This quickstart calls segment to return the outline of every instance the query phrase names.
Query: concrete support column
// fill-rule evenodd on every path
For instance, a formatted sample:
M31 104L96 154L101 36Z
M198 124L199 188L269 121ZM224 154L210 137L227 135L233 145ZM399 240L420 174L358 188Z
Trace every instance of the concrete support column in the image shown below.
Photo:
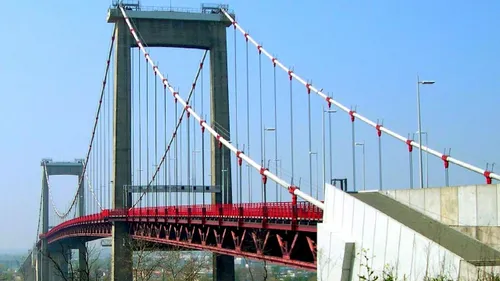
M53 281L59 281L68 280L69 272L68 264L69 260L69 249L65 247L60 247L62 249L49 252L49 257L50 255L49 262L50 262L49 267L50 276L48 280Z
M45 166L42 164L42 226L41 233L44 234L48 232L49 224L49 194L47 178L47 174L45 170ZM40 280L48 280L49 276L49 260L47 256L48 252L48 245L46 239L41 239L40 259L41 263L40 270L40 275L39 273Z
M114 76L114 120L112 177L113 181L113 209L119 209L131 207L130 196L125 201L124 190L124 186L131 183L131 68L130 46L132 41L129 29L126 25L125 21L122 19L116 22L115 49ZM113 222L112 231L112 253L111 280L118 281L132 281L132 250L129 244L129 234L127 222Z
M42 256L41 251L37 251L37 254L35 264L35 276L36 281L42 281L41 274L41 264Z
M211 117L211 124L218 124L226 130L228 137L230 133L230 119L229 108L228 85L227 55L226 42L226 27L223 25L215 25L212 31L212 44L210 48L210 55L211 91L210 95ZM212 204L223 203L232 203L231 157L231 153L224 145L221 150L218 147L218 142L215 138L211 138L211 164L212 184L222 186L223 181L225 183L221 193L216 193L212 194ZM234 280L235 276L234 271L234 257L226 255L213 254L213 280ZM228 196L222 203L222 193ZM226 172L222 172L222 162L224 162L224 168Z
M82 243L82 244L78 246L78 269L80 280L81 281L88 281L87 275L88 269L88 263L87 254L88 256L87 249L85 243Z
M85 192L84 187L85 179L80 176L78 176L78 182L80 182L79 190L78 205L78 216L84 216L85 214Z

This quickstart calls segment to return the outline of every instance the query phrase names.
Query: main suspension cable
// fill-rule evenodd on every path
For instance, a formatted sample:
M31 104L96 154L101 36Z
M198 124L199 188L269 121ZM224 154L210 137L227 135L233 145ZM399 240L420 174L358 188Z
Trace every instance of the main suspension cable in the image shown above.
M84 178L86 171L89 158L92 151L95 136L98 122L101 110L102 103L105 92L107 79L107 74L110 68L110 62L114 44L116 32L116 25L113 30L105 68L104 78L102 84L101 92L98 105L95 119L92 131L90 142L83 165L82 173L78 181L77 190L69 207L67 211L63 212L60 212L55 205L53 206L56 214L59 218L64 219L67 217L76 203L80 192L80 188L81 182Z
M248 32L243 29L232 17L227 10L221 8L221 11L236 28L244 35L246 41L249 41L266 56L283 70L288 73L291 79L292 77L305 86L309 90L315 93L325 100L330 108L332 104L347 113L353 118L357 118L376 129L381 131L406 144L420 149L441 159L446 162L450 162L467 169L485 176L488 182L490 182L492 178L500 181L500 175L467 163L422 145L391 130L369 119L350 109L326 94L322 90L315 87L299 76L291 69L285 66L275 57L274 57L266 50L259 45L255 39L250 36Z
M213 130L207 122L198 115L174 89L169 82L163 75L153 61L150 59L148 61L153 69L158 72L158 76L164 84L183 107L185 112L200 122L200 126L209 132L212 136L216 138L221 146L223 145L230 149L239 159L243 160L260 172L262 176L278 182L282 186L288 189L289 192L307 201L321 209L324 209L324 203L303 192L296 186L294 186L279 178L274 174L257 163L235 147L227 140L220 136L217 132ZM136 32L130 23L130 20L125 11L125 10L121 4L119 7L125 20L129 27L132 35L136 41L138 46L143 52L146 57L150 58L150 56L139 39Z

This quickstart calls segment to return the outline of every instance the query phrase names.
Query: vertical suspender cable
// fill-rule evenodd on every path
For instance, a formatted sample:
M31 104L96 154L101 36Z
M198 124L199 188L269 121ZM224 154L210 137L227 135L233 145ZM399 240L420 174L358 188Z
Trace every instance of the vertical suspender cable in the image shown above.
M163 85L163 126L164 140L165 144L164 149L166 152L167 148L167 86ZM168 153L167 159L168 159L166 164L165 162L164 177L163 184L167 185L168 187L170 184L170 173L169 175L170 167L170 150ZM168 199L170 204L170 195L171 189L167 187L168 189L168 193L165 189L165 200L164 204L167 205L167 196L168 194ZM168 177L168 184L167 181L167 175Z
M377 125L378 140L379 164L379 190L381 190L383 189L382 172L382 149L381 136L381 132L379 128L382 126L378 124Z
M265 144L263 140L264 129L263 120L262 89L262 58L260 48L259 49L259 104L260 126L260 135L261 157L261 166L265 167L265 156L264 152L265 150L264 148ZM263 181L261 181L261 185L262 199L265 204L266 201L266 183L265 185Z
M203 131L202 133L201 139L202 143L201 149L202 161L202 187L203 185L202 192L202 204L204 208L205 206L205 155L205 139ZM204 88L204 77L203 72L204 74L203 64L201 67L201 89L200 93L201 99L201 116L203 116L206 121L206 116L204 116Z
M408 147L409 153L409 175L410 185L410 189L413 189L413 162L412 151L413 146L409 145ZM408 139L411 143L410 137L410 134L408 134Z
M138 154L139 161L138 166L139 171L138 172L139 176L138 177L139 188L142 184L142 133L142 129L141 98L141 65L140 50L138 47L138 126L139 140L138 147L139 145ZM144 206L143 205L142 199L139 206L140 207ZM140 208L140 214L142 214L142 208Z
M157 132L158 126L157 118L158 114L158 109L157 111L158 105L157 101L158 99L157 82L156 75L157 77L157 72L155 69L154 74L154 96L155 94L154 101L154 106L155 104L154 111L154 137L155 135L154 143L154 155L153 159L156 164L156 160L158 156L158 136ZM155 182L155 205L153 206L157 207L158 205L158 179L156 179Z
M97 178L97 154L97 150L94 145L94 147L92 150L93 155L92 158L92 164L93 162L92 169L92 185L93 189L96 185L97 186L98 179ZM91 195L88 199L92 198L92 211L91 209L92 214L94 214L96 209L95 206L96 205L95 202L96 200ZM98 144L98 141L96 141L96 144ZM96 133L97 133L98 136L98 130ZM92 190L90 190L91 192L92 194Z
M276 72L276 65L277 64L273 63L273 80L274 100L274 126L275 130L274 141L274 147L275 151L274 155L276 174L278 174L278 160L277 155L278 145L277 147L278 139L278 131L279 133L277 126L277 93ZM275 198L276 202L281 202L281 188L280 191L278 188L278 184L279 183L275 182L276 193L276 197ZM278 189L279 191L279 200L278 197Z
M182 143L183 145L182 136L183 136L182 131L183 127L181 126L179 129L177 136L178 140L179 140L178 155L178 160L179 168L181 169L178 169L179 175L179 182L182 182L182 175L183 177L182 168L183 163L182 158L183 160L182 153ZM182 196L184 192L181 191L180 198L180 205L184 204L183 203L183 196ZM180 92L180 89L177 91Z
M332 132L331 127L332 129L331 118L331 113L328 113L328 117L329 119L328 123L329 129L329 162L330 174L330 178L328 181L329 183L333 179L333 175L332 152Z
M134 166L135 166L135 151L134 147L135 143L135 124L134 120L135 108L134 109L135 101L134 103L135 79L134 63L135 57L134 52L131 52L131 137L132 141L131 146L131 173L132 179L131 186L132 184L133 186L137 176Z
M294 158L293 147L294 149L293 142L293 96L292 77L290 73L289 75L289 81L290 79L289 86L290 108L290 140L291 160L291 173L292 171L291 178L291 183L293 186L294 182Z
M99 122L98 127L99 125L98 140L98 148L99 160L98 164L99 174L99 184L97 188L99 190L97 194L99 202L103 202L103 181L104 173L103 166L104 160L103 139L104 141L103 134L104 118L99 118Z
M308 150L309 170L309 193L312 197L313 191L312 168L312 150L311 129L311 97L309 87L308 90L308 96L307 94L308 100L307 104L308 108Z
M236 139L235 137L236 142L236 146L239 150L238 129L238 104L237 83L237 47L236 32L236 28L234 25L234 37L233 35L234 43L234 85L235 107L235 123ZM238 203L242 203L241 198L242 187L241 176L241 165L236 174L236 179L238 186L236 190L238 201Z
M149 158L150 154L149 145L149 109L150 104L149 103L149 73L148 58L146 58L145 68L146 70L146 124L146 179L149 180L150 176L149 169L150 171L150 163ZM147 185L146 196L146 207L150 207L149 198L151 195L149 191L149 185Z
M178 178L178 150L178 140L176 136L174 139L174 157L175 161L174 168L174 179L176 188L175 197L176 204L175 205L177 208L179 205L179 190L177 189L178 183L179 185ZM173 119L174 123L174 129L176 124L176 119L178 115L177 99L175 99L175 103L174 107L175 107L174 113L175 115ZM180 134L180 129L179 132Z
M191 159L190 154L191 154L190 147L190 121L188 116L187 124L187 141L186 139L187 147L187 160L186 162L187 166L186 174L188 190L187 197L187 204L190 205L191 205L191 187L192 189L190 175L191 162L190 164Z
M112 209L111 198L111 189L110 182L111 178L110 167L111 163L110 162L111 158L110 156L111 152L111 148L110 143L112 142L110 130L110 124L112 121L111 114L112 98L110 88L111 83L107 82L107 104L105 104L106 125L105 132L106 130L105 141L105 146L106 150L105 155L106 155L105 166L106 175L105 180L107 199L105 204L105 208ZM112 76L108 74L107 80Z
M108 127L108 132L110 137L108 143L109 160L108 163L108 191L109 207L110 209L114 208L113 204L112 203L112 198L111 194L112 190L111 179L112 181L111 174L112 159L113 131L113 127L114 113L112 109L113 108L114 100L114 96L112 92L110 87L111 83L108 83L108 96L110 101L108 104L108 113L109 118ZM112 69L110 69L110 77L113 77L112 73Z
M246 41L246 103L247 109L246 107L247 119L247 146L248 148L247 155L250 155L250 108L249 103L250 105L249 90L249 68L248 47L248 38ZM251 176L251 169L250 165L247 165L247 175L249 200L250 204L252 202L251 181L252 177Z
M357 190L356 181L356 163L355 165L356 160L355 141L356 143L355 136L355 118L353 114L351 114L351 119L352 127L351 125L352 135L352 141L351 139L352 145L352 159L353 167L352 165L353 173L353 191L355 191Z
M196 175L197 171L196 150L197 146L196 141L196 134L195 129L196 125L195 120L193 117L192 119L187 121L193 122L192 127L193 133L192 131L193 143L193 147L192 154L193 160L192 158L193 163L192 167L193 167L192 181L192 185L196 187ZM195 108L197 95L196 94L196 81L193 85L193 89L192 90L195 95L193 99L193 108L194 106ZM195 193L193 189L192 198L193 196L193 204L196 205L197 200L196 195L196 191Z

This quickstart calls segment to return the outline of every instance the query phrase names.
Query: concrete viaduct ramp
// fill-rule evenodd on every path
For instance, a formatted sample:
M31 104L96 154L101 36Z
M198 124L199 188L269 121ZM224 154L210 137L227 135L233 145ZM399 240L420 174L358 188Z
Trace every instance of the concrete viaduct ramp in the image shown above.
M460 257L465 261L473 265L480 266L495 266L500 265L500 252L493 248L469 236L412 208L386 195L379 192L361 192L359 193L350 193L353 197L376 209L418 233L440 245L446 249Z
M410 196L402 196L410 199L402 202L398 196L387 191L347 193L326 183L325 188L325 207L322 223L318 224L317 264L318 280L357 280L366 278L371 271L381 279L387 279L389 275L399 280L417 281L435 278L446 280L491 280L492 275L499 276L500 268L500 250L475 238L457 227L475 227L471 218L477 218L482 222L490 221L487 227L498 228L497 216L489 217L482 211L472 214L466 211L470 209L479 210L485 206L477 208L481 203L466 208L474 199L470 196L470 192L457 192L457 202L464 202L462 211L455 203L449 204L449 196L436 196L442 192L438 189L418 192L428 192L425 196L409 194L414 191L403 190ZM457 216L451 224L449 210ZM443 192L449 194L451 190L444 188ZM409 202L418 202L417 207ZM436 214L437 209L443 209Z

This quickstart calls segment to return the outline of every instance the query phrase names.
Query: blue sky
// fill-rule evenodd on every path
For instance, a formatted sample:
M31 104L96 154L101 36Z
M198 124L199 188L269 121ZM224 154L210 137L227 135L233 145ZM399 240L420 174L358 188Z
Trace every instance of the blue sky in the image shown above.
M358 112L373 120L383 119L386 126L404 135L416 130L416 77L435 80L436 84L422 89L422 121L424 130L429 132L430 146L438 150L451 147L453 156L484 168L487 162L500 162L500 153L497 148L500 136L494 125L499 116L496 108L500 101L499 38L493 34L500 21L497 15L500 3L492 0L473 4L469 1L394 1L315 1L307 6L303 1L226 1L236 13L239 22L267 49L303 77L312 80L313 84L332 93L333 97L347 106L357 106ZM0 249L23 249L29 247L35 238L41 182L40 160L45 157L66 161L82 157L87 148L97 102L112 26L105 21L109 1L90 1L73 5L51 0L42 4L31 0L3 2L4 15L0 20L0 31L5 41L0 48L0 76L2 80L3 99L0 105L0 128L4 134L0 148L3 159L0 163L3 177L0 200L0 221L5 228L0 237ZM161 68L181 91L189 87L203 51L162 49L150 52ZM304 87L294 83L294 107L296 156L296 174L306 183L308 176L307 155L307 96ZM383 137L384 188L408 188L408 155L404 145ZM333 115L334 141L334 176L352 178L349 116L343 113ZM378 187L377 137L374 129L356 122L357 141L366 141L367 188ZM286 74L278 73L279 119L279 158L288 161L288 95ZM238 103L241 116L240 139L246 139L244 111L245 88L244 39L237 34L238 90L242 97ZM263 59L263 84L265 99L265 126L272 126L272 68L270 62ZM64 209L75 188L76 179L54 178L55 197L60 209ZM313 117L313 150L321 151L321 98L312 95ZM453 166L450 170L450 185L482 183L484 178ZM251 106L257 111L258 99L257 53L251 47L250 58L252 99ZM430 157L430 186L444 186L443 161ZM234 67L233 30L228 29L229 90L233 96ZM252 121L252 142L258 152L259 123ZM172 6L199 7L199 1L172 0ZM143 0L142 4L152 6L169 6L169 1ZM358 152L357 181L361 182L361 156ZM273 138L266 141L269 154L273 148Z

